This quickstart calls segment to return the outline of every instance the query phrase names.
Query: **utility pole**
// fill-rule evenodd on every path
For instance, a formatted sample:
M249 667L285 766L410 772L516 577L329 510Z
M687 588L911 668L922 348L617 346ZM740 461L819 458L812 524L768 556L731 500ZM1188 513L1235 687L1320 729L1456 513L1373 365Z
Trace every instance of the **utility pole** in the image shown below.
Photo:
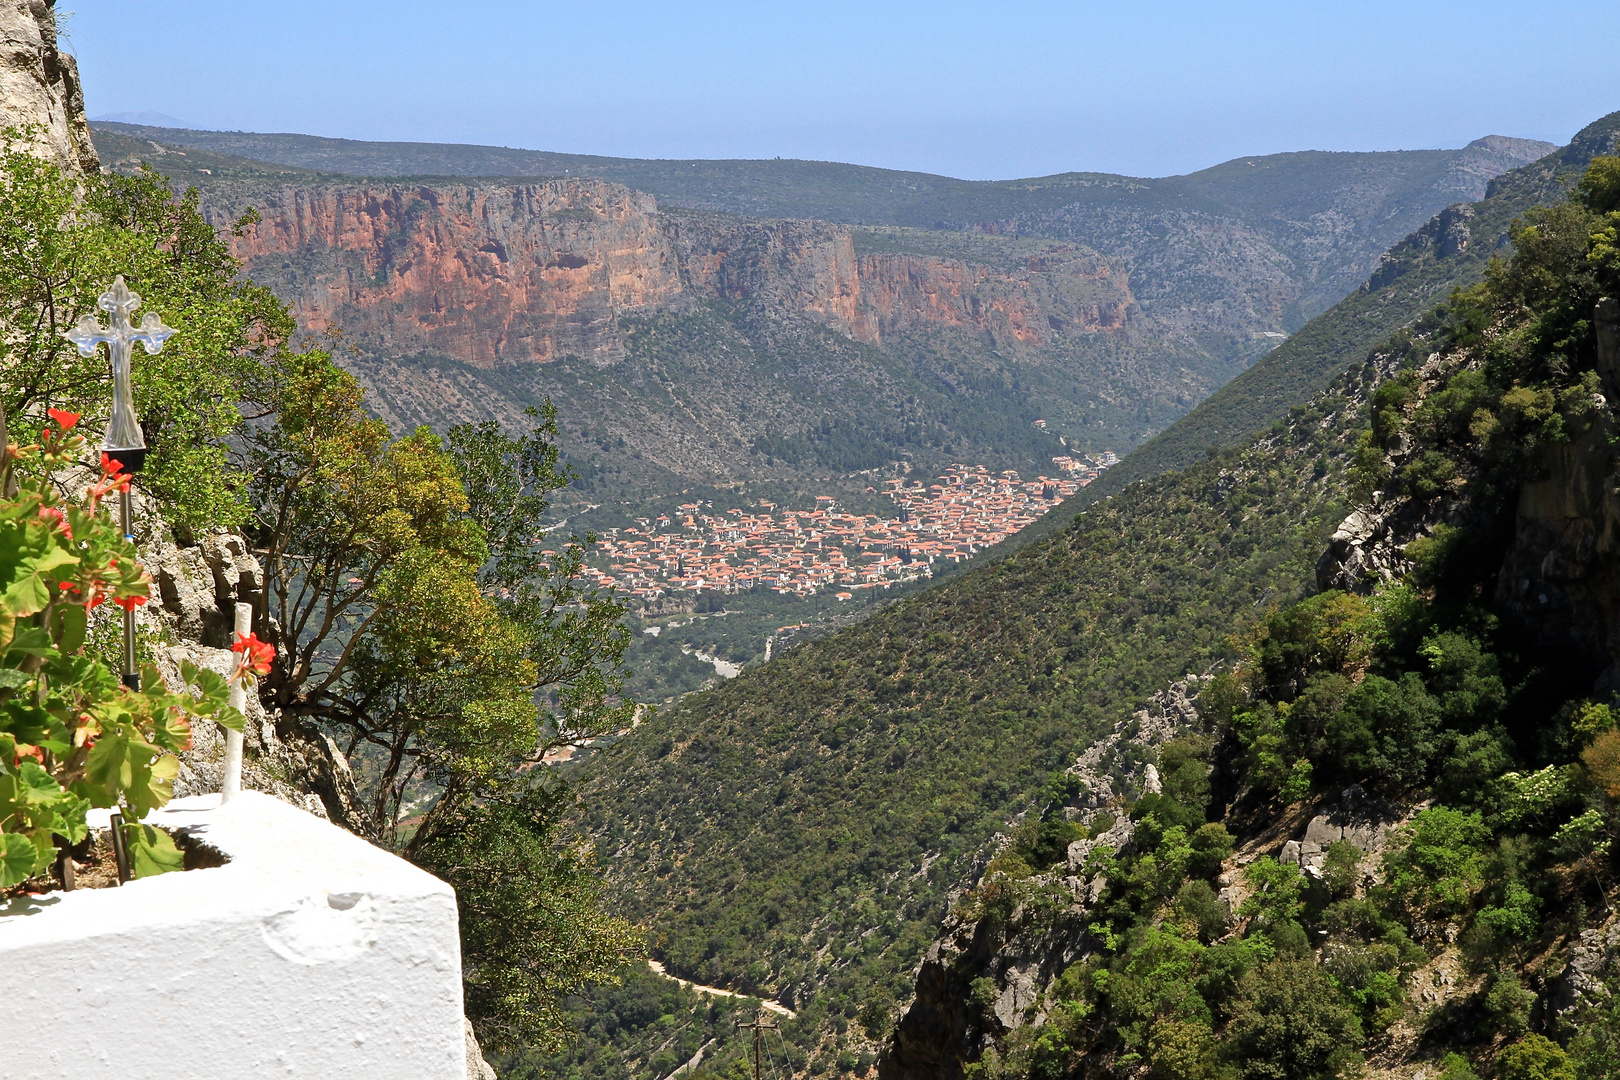
M778 1025L768 1023L764 1021L765 1011L761 1009L753 1023L737 1022L736 1027L740 1029L748 1028L753 1030L754 1036L754 1080L761 1080L761 1042L763 1030L776 1030Z

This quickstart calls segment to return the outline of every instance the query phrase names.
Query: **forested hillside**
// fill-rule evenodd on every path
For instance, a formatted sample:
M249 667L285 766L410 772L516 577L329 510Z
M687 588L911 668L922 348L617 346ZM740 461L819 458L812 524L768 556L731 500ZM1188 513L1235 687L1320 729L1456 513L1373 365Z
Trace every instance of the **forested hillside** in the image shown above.
M969 874L982 843L1086 745L1165 681L1225 656L1231 623L1298 594L1341 506L1323 493L1342 489L1347 453L1342 415L1359 407L1351 384L1263 444L1137 488L1100 506L1064 536L909 601L646 721L588 773L589 824L621 901L655 928L654 952L686 977L778 997L801 1011L786 1030L791 1044L828 1062L872 1046L941 915L946 894Z
M1269 610L1315 590L1313 567L1343 509L1349 482L1345 467L1364 419L1364 395L1408 347L1397 337L1365 368L1357 345L1350 374L1258 441L1131 487L1093 506L1070 529L930 592L647 722L604 759L603 792L633 809L591 822L623 893L658 930L655 948L674 970L703 981L784 996L804 1009L789 1032L808 1053L856 1053L888 1030L894 981L919 958L923 926L940 917L947 891L969 878L982 844L1091 741L1176 678L1238 654L1233 635Z
M1370 421L1356 436L1351 475L1357 509L1340 524L1315 571L1316 595L1233 625L1233 665L1196 688L1197 703L1160 732L1152 771L1123 760L1111 775L1084 760L1050 788L954 909L879 1069L884 1078L1105 1076L1140 1070L1153 1077L1323 1080L1349 1075L1598 1079L1620 1070L1614 839L1620 832L1620 731L1616 731L1615 560L1616 397L1620 397L1620 157L1594 158L1570 198L1512 223L1513 256L1491 264L1482 284L1456 294L1369 365ZM1110 749L1129 750L1129 730Z

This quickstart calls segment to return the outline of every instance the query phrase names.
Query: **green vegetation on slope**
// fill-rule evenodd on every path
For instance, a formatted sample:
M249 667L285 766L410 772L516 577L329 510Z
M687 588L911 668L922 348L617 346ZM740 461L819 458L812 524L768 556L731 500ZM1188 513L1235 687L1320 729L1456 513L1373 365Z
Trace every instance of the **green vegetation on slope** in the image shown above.
M1050 776L1148 694L1225 654L1230 626L1296 590L1342 511L1330 495L1341 487L1349 447L1337 441L1326 412L1306 412L1270 444L1139 486L1091 511L1071 531L962 579L899 603L850 630L813 643L650 719L588 771L594 810L587 822L627 911L652 925L655 951L675 972L702 982L773 995L803 1010L808 1052L830 1058L872 1045L850 1021L875 1001L885 1017L942 915L946 891L963 878L979 848ZM1347 394L1324 402L1325 411L1357 407Z
M1567 147L1494 180L1486 198L1472 205L1473 216L1466 223L1470 243L1459 251L1445 246L1427 228L1390 250L1370 288L1353 293L1208 398L1182 420L1146 444L1079 499L1078 505L1119 490L1142 477L1185 466L1203 456L1207 448L1230 446L1269 426L1294 406L1311 398L1348 366L1401 327L1413 321L1455 289L1481 281L1490 258L1503 253L1511 220L1533 207L1559 202L1593 157L1611 151L1620 132L1620 113L1611 114L1584 128Z
M1412 540L1396 548L1398 581L1362 580L1370 596L1327 591L1277 612L1248 632L1241 662L1201 694L1203 730L1164 747L1166 787L1129 808L1137 833L1127 849L1095 856L1110 884L1087 929L1067 932L1089 954L1056 979L1043 1021L1020 1027L966 1072L985 1079L1093 1075L1099 1062L1143 1063L1152 1077L1327 1080L1374 1053L1384 1069L1447 1053L1447 1075L1473 1075L1458 1049L1494 1064L1494 1076L1612 1077L1620 1035L1608 947L1597 928L1610 921L1620 827L1620 731L1616 731L1612 637L1581 614L1610 597L1613 555L1552 545L1566 564L1550 565L1531 490L1614 484L1613 369L1605 370L1594 308L1620 289L1620 157L1595 158L1570 201L1534 210L1513 226L1514 257L1492 263L1482 284L1455 296L1424 341L1398 343L1405 367L1372 394L1371 425L1358 436L1354 470L1362 491L1381 490L1377 513ZM1351 785L1386 799L1389 816L1404 818L1375 859L1347 839L1331 844L1315 877L1274 854L1282 817ZM1035 889L1034 866L1002 854L965 902L975 910ZM1212 879L1234 865L1198 853L1233 850L1229 832L1253 843L1242 876L1247 897L1234 911L1217 904ZM1555 608L1516 604L1500 578L1563 594ZM1557 519L1580 525L1603 513L1600 499L1573 492ZM1589 978L1554 983L1578 943L1598 955ZM1028 905L1019 934L1045 933ZM1044 816L1069 825L1059 798Z
M1187 466L1205 457L1210 449L1239 445L1324 389L1337 375L1403 327L1414 322L1455 289L1480 282L1490 258L1504 253L1510 221L1530 208L1559 202L1593 157L1612 151L1620 134L1620 113L1613 113L1585 127L1565 148L1493 180L1486 198L1472 205L1473 216L1465 222L1471 241L1462 249L1445 248L1429 226L1387 252L1373 287L1355 291L1219 389L1161 434L1147 441L1097 481L1018 536L1005 541L989 558L1039 539L1067 525L1073 513L1144 478Z

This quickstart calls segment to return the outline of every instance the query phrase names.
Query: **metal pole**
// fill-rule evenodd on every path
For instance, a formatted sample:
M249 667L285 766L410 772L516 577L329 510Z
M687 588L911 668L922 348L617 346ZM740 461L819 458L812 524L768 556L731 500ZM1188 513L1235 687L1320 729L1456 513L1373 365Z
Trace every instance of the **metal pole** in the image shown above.
M244 736L242 732L227 730L221 804L227 803L240 793L243 756ZM234 606L234 631L238 638L251 634L253 609L251 604L237 602ZM230 689L229 705L245 716L247 695L246 686L247 679L243 677L237 680Z
M140 677L136 669L135 615L133 606L123 613L123 684L133 690L140 691ZM134 544L133 524L132 492L126 487L120 494L121 525L126 541Z

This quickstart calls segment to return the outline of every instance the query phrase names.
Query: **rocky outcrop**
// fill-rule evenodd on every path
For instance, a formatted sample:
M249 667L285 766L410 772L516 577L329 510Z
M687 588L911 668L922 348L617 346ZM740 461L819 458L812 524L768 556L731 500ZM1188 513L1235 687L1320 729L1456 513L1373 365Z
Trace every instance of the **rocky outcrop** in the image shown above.
M800 314L861 342L877 343L879 326L864 302L861 269L849 230L819 222L734 219L710 215L668 215L660 222L678 256L684 282L694 295L729 300L760 300L774 310Z
M1578 942L1571 949L1567 966L1550 987L1545 999L1548 1010L1555 1016L1564 1016L1584 1004L1601 1002L1609 996L1616 976L1620 976L1620 922L1610 921L1603 926L1581 930Z
M1600 301L1595 312L1603 393L1568 441L1556 444L1542 453L1543 478L1523 485L1519 491L1513 540L1496 579L1495 599L1502 609L1520 618L1541 639L1585 657L1603 673L1595 690L1620 691L1620 491L1616 490L1617 457L1613 439L1618 427L1613 402L1620 399L1614 301Z
M466 1048L466 1068L468 1080L497 1080L496 1073L484 1058L470 1021L464 1021Z
M1364 854L1381 852L1388 832L1403 818L1401 812L1394 805L1366 793L1360 785L1353 785L1343 791L1338 802L1321 807L1308 823L1301 838L1284 842L1278 858L1282 863L1300 866L1307 874L1316 876L1322 867L1329 847L1336 842L1348 842Z
M21 128L23 143L34 153L53 162L66 172L96 172L100 167L85 114L82 89L74 57L59 50L53 0L0 0L0 129Z
M1129 847L1135 828L1123 809L1131 799L1158 788L1158 774L1152 759L1158 746L1198 728L1195 700L1206 676L1191 675L1158 694L1107 737L1092 745L1067 772L1080 781L1081 793L1065 813L1096 834L1070 844L1065 863L1028 883L1030 893L1044 886L1060 886L1071 898L1066 910L1042 917L1022 901L1007 915L989 915L954 901L938 936L918 967L913 996L878 1064L880 1080L958 1080L991 1043L1019 1027L1045 1022L1044 1001L1057 977L1098 946L1089 932L1089 906L1101 897L1108 883L1090 864L1092 854L1103 845L1122 852ZM999 834L989 846L1005 846L1010 838Z
M1432 218L1423 226L1381 256L1378 265L1361 288L1362 293L1372 293L1384 288L1414 267L1422 255L1429 253L1438 258L1452 258L1469 249L1471 238L1469 224L1476 215L1476 207L1466 203L1459 203L1448 207Z
M263 589L262 570L240 534L222 529L212 530L183 545L153 528L142 546L143 563L153 578L158 602L140 609L141 628L166 684L181 686L180 666L184 661L228 675L236 658L229 650L234 603L260 603ZM247 697L243 777L243 787L271 794L365 836L372 832L345 755L328 736L303 719L268 712L252 693ZM182 767L174 785L177 796L218 792L222 786L225 731L206 718L194 724L192 748L182 756Z
M1048 255L1030 259L1023 271L1009 271L920 255L865 255L859 262L864 305L880 336L938 326L965 328L982 335L988 343L1001 348L1047 344L1060 335L1123 329L1135 303L1124 274L1090 251L1060 244Z
M1604 298L1594 308L1597 366L1603 389L1585 411L1569 418L1569 438L1541 450L1536 477L1519 485L1509 536L1500 537L1503 556L1495 571L1493 593L1498 610L1518 619L1530 635L1561 651L1594 674L1593 694L1620 691L1620 491L1615 487L1620 464L1613 439L1620 425L1613 402L1620 400L1620 303ZM1343 520L1317 566L1318 587L1365 591L1412 568L1409 546L1447 524L1479 537L1498 536L1499 524L1464 497L1460 483L1452 483L1457 497L1443 496L1430 504L1379 492ZM1454 371L1455 357L1438 356L1419 371L1419 400ZM1385 466L1393 471L1422 449L1404 443L1386 457Z

